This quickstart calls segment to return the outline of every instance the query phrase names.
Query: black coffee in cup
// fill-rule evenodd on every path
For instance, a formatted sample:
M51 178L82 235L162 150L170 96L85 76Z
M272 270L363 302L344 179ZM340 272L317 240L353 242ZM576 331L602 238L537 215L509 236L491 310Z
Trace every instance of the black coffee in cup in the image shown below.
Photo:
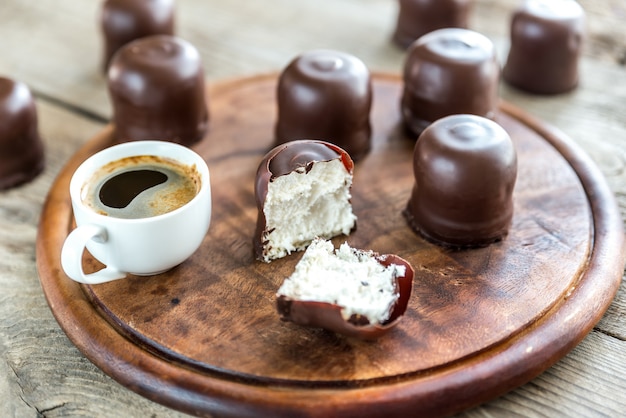
M81 194L83 203L100 214L127 219L137 219L161 215L174 210L184 205L193 199L200 189L200 176L195 166L187 166L173 160L157 156L143 155L123 158L107 164L97 170L83 187Z

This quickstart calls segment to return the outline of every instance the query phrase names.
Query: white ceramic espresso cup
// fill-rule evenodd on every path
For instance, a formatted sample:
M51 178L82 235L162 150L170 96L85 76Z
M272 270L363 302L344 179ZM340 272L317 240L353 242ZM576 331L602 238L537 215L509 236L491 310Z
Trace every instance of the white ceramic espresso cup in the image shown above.
M85 284L96 284L123 278L128 274L139 275L154 275L168 270L183 262L197 250L208 231L211 215L211 194L209 170L203 158L189 148L167 141L134 141L113 146L95 154L83 162L74 173L70 182L70 194L73 211L77 226L67 237L62 248L61 259L62 268L71 279ZM194 198L184 205L170 212L155 216L135 219L126 219L100 214L85 204L80 196L85 185L97 170L108 163L136 155L148 155L165 157L187 166L195 166L200 179L200 188ZM86 274L83 269L82 256L85 248L106 267L94 273Z

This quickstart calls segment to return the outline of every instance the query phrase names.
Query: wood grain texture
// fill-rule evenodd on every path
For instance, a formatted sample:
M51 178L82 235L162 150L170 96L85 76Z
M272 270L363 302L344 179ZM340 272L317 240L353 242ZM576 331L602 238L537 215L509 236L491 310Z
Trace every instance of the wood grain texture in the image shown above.
M198 252L176 269L150 279L139 277L81 289L60 271L58 251L72 224L67 184L74 169L87 155L112 143L110 128L88 143L64 169L45 204L38 242L38 264L44 291L55 315L72 340L93 362L133 390L184 411L249 416L302 412L311 415L405 416L408 411L447 415L493 397L532 378L575 346L599 319L617 291L624 262L624 239L615 203L603 179L589 159L564 136L506 104L496 119L510 134L517 148L519 165L513 224L506 240L483 249L446 251L417 237L400 216L413 184L412 155L413 142L401 134L397 104L402 90L398 76L375 76L372 122L374 128L372 153L356 165L352 200L360 225L347 239L353 247L397 254L411 262L416 270L413 297L404 320L392 333L374 344L340 338L333 334L279 323L274 306L274 293L300 257L296 255L267 264L254 261L251 238L257 213L252 190L257 164L271 146L277 74L216 84L209 92L213 116L210 133L195 148L208 162L212 175L213 212L212 227ZM101 266L88 256L85 262L88 272ZM289 390L297 400L283 397ZM155 392L156 386L173 385Z
M28 83L37 95L48 158L46 172L29 185L0 194L0 361L0 416L32 416L39 412L47 417L68 416L113 417L122 416L184 416L149 401L113 381L80 354L54 321L36 278L34 241L42 203L59 170L84 142L100 130L110 113L104 79L98 72L100 41L95 22L100 0L4 0L0 2L0 35L3 41L0 57L0 73ZM359 54L373 70L400 72L404 54L387 41L393 29L396 8L394 0L331 0L309 1L269 0L256 5L246 1L178 0L178 31L200 49L210 83L224 78L280 70L291 57L305 49L320 46L338 48ZM625 3L621 0L580 0L588 15L589 38L585 46L581 87L570 94L548 97L530 96L502 84L501 93L504 99L564 131L592 157L606 177L626 220L626 114L621 110L626 102L626 72L623 65L626 54ZM531 382L495 400L459 415L476 417L507 416L621 416L626 407L626 379L621 371L626 363L626 287L623 283L613 303L589 336L567 356ZM477 0L472 26L493 39L503 60L507 47L508 17L517 0Z

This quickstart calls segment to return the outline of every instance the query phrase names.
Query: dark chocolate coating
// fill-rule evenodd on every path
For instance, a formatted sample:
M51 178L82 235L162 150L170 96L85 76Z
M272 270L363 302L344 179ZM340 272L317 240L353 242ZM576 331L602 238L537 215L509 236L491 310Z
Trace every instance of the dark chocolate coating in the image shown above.
M0 191L23 184L35 178L44 169L44 147L38 131L38 118L35 104L29 88L23 83L0 77Z
M399 0L399 7L393 39L397 44L404 48L408 48L414 41L425 34L438 29L449 28L468 28L469 24L469 19L474 0Z
M306 172L310 171L312 163L319 161L329 161L340 157L340 153L322 143L316 142L302 143L304 142L298 142L282 148L280 152L269 161L269 169L272 174L272 178L288 174L299 168L304 167Z
M498 103L498 89L500 69L492 42L480 33L464 29L450 28L437 30L423 36L414 43L407 53L404 69L404 85L401 103L403 121L408 131L414 135L419 135L424 128L437 119L453 114L473 114L491 119L494 118Z
M174 17L175 13L175 7L174 0L106 0L102 5L100 21L104 44L103 71L106 71L113 55L122 46L134 40L151 35L174 35L175 27Z
M384 324L370 325L366 318L352 318L345 320L341 313L342 307L334 304L322 302L294 300L283 296L278 296L276 302L277 310L282 320L292 322L304 326L326 329L347 336L367 340L373 340L379 338L396 326L405 312L411 295L414 271L410 263L396 255L375 256L381 265L388 266L392 264L406 266L405 276L396 277L396 286L399 297L388 320Z
M438 243L455 247L484 246L501 239L508 233L513 214L513 191L517 175L517 156L512 140L503 128L491 120L473 115L453 115L438 120L425 129L416 144L414 151L414 164L415 186L404 214L411 226L427 238Z
M335 144L346 150L355 161L363 157L369 151L371 144L370 112L372 101L372 84L369 70L361 60L349 54L331 50L314 50L298 56L284 69L279 78L277 93L278 116L275 130L276 144L300 139L309 138L324 140Z
M326 141L314 140L295 140L276 146L266 154L258 166L255 182L255 197L258 211L258 215L255 234L253 238L254 248L257 259L263 260L264 244L261 240L266 229L266 218L263 210L270 182L277 177L288 174L300 168L310 171L312 163L323 161L329 161L340 158L348 172L352 173L355 165L349 154L341 148Z
M208 127L208 115L203 68L199 54L195 47L180 38L164 35L157 35L137 40L123 46L113 58L108 73L108 86L113 108L113 118L115 125L115 135L118 142L152 139L169 141L185 145L190 145L202 139Z
M578 63L581 54L585 28L585 12L576 1L532 0L525 2L512 16L510 37L511 43L506 63L503 69L503 79L508 83L527 92L539 94L554 94L566 92L575 88L579 81Z

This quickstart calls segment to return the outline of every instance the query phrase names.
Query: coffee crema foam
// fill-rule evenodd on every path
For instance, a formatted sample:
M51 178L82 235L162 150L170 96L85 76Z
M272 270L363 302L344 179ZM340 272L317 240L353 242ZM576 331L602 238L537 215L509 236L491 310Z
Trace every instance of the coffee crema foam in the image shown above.
M81 199L84 204L99 214L127 219L137 219L157 216L173 211L191 201L199 192L201 185L200 175L195 165L186 165L164 157L145 155L127 157L108 163L97 170L83 186L81 193Z

